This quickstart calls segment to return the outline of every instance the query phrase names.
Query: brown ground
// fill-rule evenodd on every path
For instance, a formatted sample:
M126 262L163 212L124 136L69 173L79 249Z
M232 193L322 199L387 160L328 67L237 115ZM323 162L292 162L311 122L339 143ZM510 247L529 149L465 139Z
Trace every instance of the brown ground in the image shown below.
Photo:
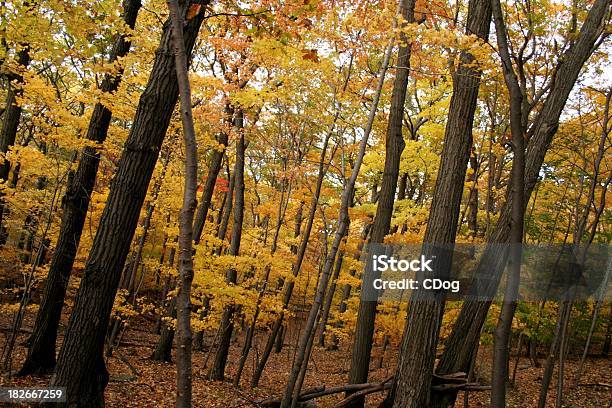
M143 321L138 323L138 329L127 332L122 339L127 343L121 346L118 353L106 361L112 377L106 392L107 407L170 407L174 405L175 374L175 364L162 364L148 359L157 338L152 332L152 323ZM229 383L210 382L205 379L204 361L207 357L207 352L195 352L193 360L194 366L194 407L257 407L257 401L282 393L289 371L294 349L287 345L280 354L273 353L258 389L250 389L248 385L252 372L253 356L249 359L243 375L242 387L238 390ZM610 359L595 358L588 360L582 383L603 383L609 386L583 386L573 389L566 387L564 407L592 407L603 408L612 406L612 363ZM350 365L350 354L345 344L341 350L333 352L318 348L314 350L304 388L322 385L336 386L345 383ZM541 376L543 369L529 366L528 360L521 360L515 386L509 389L508 407L534 407L537 401ZM382 367L371 370L371 381L380 381L392 374L398 350L390 350ZM6 375L0 377L0 386L46 386L50 378L10 378ZM239 338L233 345L227 369L227 379L233 378L243 338ZM469 407L488 407L489 391L470 393ZM490 353L485 349L482 358L480 383L487 384L490 368ZM338 395L317 399L317 407L331 407L342 398ZM13 354L13 368L18 368L24 358L25 349L19 345ZM556 375L551 385L547 406L554 407L556 384ZM570 383L577 364L572 359L568 364L566 383ZM7 316L0 316L0 325L4 339L8 333L6 329L10 324ZM376 406L381 400L381 394L374 394L367 398L368 406ZM24 326L26 331L31 330L33 316L29 316ZM256 338L258 349L262 348L265 337L261 335ZM287 344L295 344L295 335L285 339ZM377 365L380 351L376 349L373 365ZM463 394L459 395L457 407L463 407ZM27 332L19 336L19 344L26 339Z

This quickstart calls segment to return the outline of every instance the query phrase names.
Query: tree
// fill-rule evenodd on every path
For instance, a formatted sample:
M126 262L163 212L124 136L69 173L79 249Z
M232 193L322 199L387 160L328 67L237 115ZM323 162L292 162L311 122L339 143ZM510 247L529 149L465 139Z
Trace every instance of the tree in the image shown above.
M103 402L103 391L109 379L102 354L105 334L123 265L126 259L149 183L178 95L178 88L173 55L171 45L170 22L166 21L147 87L141 97L100 222L87 263L67 329L51 385L67 387L67 404L77 406L101 406ZM205 13L199 11L184 27L185 49L189 56L193 48Z
M194 222L194 244L198 244L200 240L210 206L217 178L222 165L223 157L228 141L228 133L225 129L220 132L218 141L222 148L220 149L215 149L212 153L211 161L202 194L200 202ZM224 120L227 126L231 126L233 111L231 104L227 103L224 110L225 116Z
M63 212L61 225L56 247L51 262L41 303L38 312L33 332L29 340L28 355L19 375L50 372L55 367L55 358L57 331L67 287L89 206L90 198L95 182L100 158L97 149L92 146L87 146L82 151L77 169L73 176L62 201ZM87 139L97 143L103 143L106 138L112 115L111 111L99 101L94 108L87 131ZM125 0L123 4L123 19L127 27L133 30L141 4L140 0ZM129 53L131 43L124 34L118 34L108 61L112 63ZM115 75L107 74L100 87L102 92L109 93L116 91L121 80L122 69Z
M191 353L192 342L191 331L191 287L194 275L192 254L193 220L196 207L197 171L197 144L192 112L191 92L188 74L188 61L183 32L184 22L178 0L168 0L172 30L172 43L174 48L176 73L180 98L180 108L185 149L185 182L184 193L179 225L179 280L177 286L177 391L176 403L177 407L191 407L192 380Z
M509 340L513 319L517 304L521 269L525 206L524 182L525 176L525 130L523 124L523 95L521 91L517 76L512 64L508 43L508 36L499 0L493 0L491 5L497 40L504 78L509 94L511 140L513 155L511 183L512 193L511 220L509 241L510 249L511 268L507 272L507 282L498 322L495 330L491 401L491 406L499 408L506 406L505 392L508 375L509 347Z
M350 178L344 182L338 215L336 232L331 246L325 257L325 262L316 288L315 297L307 318L304 329L299 341L296 355L280 407L288 407L296 403L301 390L314 340L315 328L320 318L320 312L330 276L341 242L348 232L350 221L348 210L354 195L355 184L364 158L367 145L378 107L386 73L393 48L393 42L387 47L380 70L376 91L369 111L367 123L364 128L364 133L359 145L359 150L353 166ZM344 91L348 85L350 70L344 84ZM400 15L402 10L400 2Z
M296 260L292 267L292 273L294 277L299 275L306 252L315 217L324 177L330 165L325 163L330 138L337 119L337 114L329 130L326 134L321 150L318 165L317 179L309 213L296 255ZM283 282L283 308L276 320L269 335L261 358L254 372L251 382L251 386L254 387L258 385L259 381L275 343L275 341L283 324L284 318L284 309L288 307L293 292L295 281ZM300 228L295 228L298 234ZM300 218L300 227L301 227L301 216Z
M399 39L400 43L396 65L398 66L393 84L393 88L389 118L386 135L385 156L384 170L375 218L373 223L370 243L382 243L389 231L399 171L400 158L405 145L402 133L402 127L410 64L411 46L408 42L406 34L402 32ZM377 302L361 299L359 305L358 315L352 352L351 369L349 375L349 384L357 384L367 382ZM414 23L415 0L400 0L399 7L399 14L402 20L399 27ZM360 398L351 403L351 407L362 406L364 399ZM368 277L364 274L362 282L369 282L377 277Z
M425 234L423 240L423 252L427 259L433 259L433 269L436 278L446 279L450 277L452 258L452 249L455 242L465 176L472 146L472 132L480 82L481 70L475 63L475 57L467 50L461 53L460 65L453 76L453 89L445 132L442 154ZM394 387L392 395L396 407L418 407L428 404L440 328L444 307L444 292L422 295L420 291L414 291L411 297ZM468 7L466 33L476 35L485 42L488 38L491 13L490 2L486 0L470 0Z

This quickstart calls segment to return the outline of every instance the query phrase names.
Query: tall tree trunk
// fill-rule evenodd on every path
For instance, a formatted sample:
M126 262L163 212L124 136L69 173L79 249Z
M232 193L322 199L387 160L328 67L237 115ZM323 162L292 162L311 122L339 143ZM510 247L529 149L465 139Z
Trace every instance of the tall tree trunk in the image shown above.
M602 32L608 13L608 0L597 0L591 8L574 44L560 57L556 77L549 93L529 132L530 136L526 153L525 180L525 200L528 199L536 184L544 157L557 130L562 110L584 64L594 50L593 46ZM487 300L469 300L464 302L459 316L445 344L445 348L437 367L437 372L442 374L468 370L472 353L479 338L491 302ZM500 245L489 244L481 258L470 286L486 288L477 295L490 299L494 296L507 257ZM490 237L489 243L507 243L510 227L510 213L512 197L510 197L501 209L499 219Z
M477 157L474 151L469 160L470 168L474 171L468 179L473 184L469 194L467 206L467 220L468 228L472 233L472 237L475 238L478 236L478 208L479 200L478 177L479 166Z
M235 180L235 172L231 174L229 184L228 190L225 197L225 204L222 210L223 214L219 228L217 232L217 238L222 242L217 249L213 251L218 256L222 254L225 239L230 219L232 212L234 202Z
M185 45L183 29L184 21L178 0L169 0L168 5L172 29L172 44L174 49L176 73L180 98L180 108L185 154L185 182L182 207L179 222L179 274L177 288L177 371L176 376L177 384L176 407L185 408L191 407L192 401L192 359L191 349L192 345L191 322L191 287L194 275L192 243L193 237L193 220L197 203L196 199L197 183L197 144L192 111L191 94L188 72L188 56Z
M560 351L563 327L563 323L565 320L565 314L567 311L566 305L559 305L558 317L552 343L550 347L542 376L542 379L540 387L540 392L538 402L538 408L544 408L546 404L547 395L554 369L554 365Z
M411 44L407 42L407 37L403 31L400 35L396 74L394 79L389 120L386 135L385 159L384 170L375 218L372 228L371 237L371 243L382 243L389 232L399 172L400 158L405 146L402 131L402 127L410 66ZM349 384L367 383L376 312L377 302L361 299L359 305L349 378ZM415 0L400 0L398 13L401 17L402 21L401 25L414 22L414 14ZM363 406L364 397L355 400L348 406L353 407ZM366 277L369 270L367 267L361 280L365 282L378 277Z
M63 212L57 244L51 261L41 302L32 334L30 338L28 354L20 373L22 375L50 372L55 367L55 359L57 330L68 284L89 206L90 198L95 183L100 157L96 148L88 146L83 149L77 169L67 189L62 201ZM97 143L103 143L106 139L112 113L99 101L95 106L89 123L86 138ZM123 19L127 26L133 30L141 4L141 0L124 0ZM127 54L131 44L125 36L119 35L110 54L109 62L113 62ZM107 93L116 91L120 83L122 71L115 75L106 75L101 86L101 91Z
M597 323L599 313L603 304L605 294L612 270L612 259L609 259L604 279L597 295L597 300L592 314L591 323L579 365L574 380L574 386L578 386L584 370L584 366L589 350L591 342Z
M406 197L406 193L408 177L408 173L403 173L399 178L397 197L397 201L404 200ZM399 225L396 225L392 227L390 232L393 234L397 232L399 228ZM404 232L405 222L402 226L402 233Z
M523 116L528 114L522 109L523 103L523 97L510 55L506 28L501 7L500 0L492 0L491 6L496 33L497 42L505 81L509 93L510 123L513 156L511 181L512 197L510 236L510 254L511 264L507 271L507 281L498 322L494 334L494 350L492 376L491 407L502 408L506 406L506 385L508 377L509 345L512 323L517 305L521 268L525 208L526 204L524 187L525 183L525 139L523 123Z
M229 255L234 256L238 256L240 247L244 214L244 190L245 144L243 128L243 110L237 110L234 124L238 133L238 139L236 142L236 160L234 172L235 194L235 203L231 242L229 250ZM209 379L223 381L233 330L233 317L235 310L235 305L229 305L224 307L223 313L219 328L220 338L213 365L210 370L208 375ZM234 268L230 268L226 274L226 282L229 284L236 284L237 280L237 272Z
M372 219L370 218L362 230L360 243L358 244L357 253L355 253L354 258L357 262L361 259L364 252L363 249L370 236L372 225ZM344 314L348 308L347 304L352 290L351 284L345 284L342 289L342 293L338 309L338 315ZM333 334L328 349L331 350L338 350L339 339L335 334ZM354 277L357 271L353 267L349 272L350 276ZM378 197L377 195L373 194L371 202L374 204ZM340 327L340 324L336 323L336 328Z
M97 407L103 405L103 393L109 377L102 355L105 334L121 274L137 224L140 212L168 125L178 97L178 87L171 44L170 25L168 21L164 24L164 29L148 83L140 99L131 130L127 139L85 268L73 311L70 318L54 375L51 382L52 386L67 386L67 405L81 407ZM204 18L204 12L198 12L184 27L186 55L191 55L200 26Z
M423 254L426 258L432 260L435 277L445 280L449 278L452 264L452 247L456 238L464 182L472 144L472 129L480 82L480 70L474 63L474 56L467 52L462 52L459 66L453 78L453 93L451 98L442 154L424 239ZM429 404L431 384L442 316L444 311L445 291L440 291L430 294L414 290L411 296L396 377L390 398L394 403L393 407L419 407ZM469 4L466 31L484 40L488 38L491 11L489 0L471 0ZM416 279L422 279L421 272Z

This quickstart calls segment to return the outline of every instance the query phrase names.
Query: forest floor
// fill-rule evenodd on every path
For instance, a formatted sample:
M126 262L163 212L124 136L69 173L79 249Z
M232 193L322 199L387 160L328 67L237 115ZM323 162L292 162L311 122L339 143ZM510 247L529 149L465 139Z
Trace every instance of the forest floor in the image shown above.
M123 343L115 354L106 361L112 378L106 390L105 398L107 407L174 407L175 364L154 362L148 358L158 337L153 332L153 323L142 320L123 336ZM226 372L227 382L211 382L206 380L205 362L208 352L194 352L193 359L194 386L193 393L194 407L258 407L257 402L281 394L288 376L294 348L287 344L295 344L295 334L286 340L286 345L280 354L273 352L258 388L252 389L248 386L251 377L254 357L252 352L245 368L240 389L231 385L242 344L242 336L238 337L232 347ZM567 366L564 407L592 407L603 408L612 406L612 360L604 358L589 358L581 383L592 385L570 388L578 362L570 357ZM345 384L348 374L351 358L346 339L345 344L339 351L329 351L315 346L303 389L321 385L336 386ZM515 386L509 389L508 407L536 407L543 368L530 367L528 358L520 361ZM380 351L375 348L370 380L374 382L381 381L391 375L397 360L397 348L389 349L381 368L378 368ZM47 386L50 377L33 377L13 378L3 375L0 379L0 386ZM18 338L18 345L13 354L13 369L18 369L24 359L26 350L22 345L31 329L33 321L31 316L25 321L23 333ZM491 351L483 347L480 370L480 384L487 384L489 379ZM489 401L489 391L469 393L469 407L486 407ZM341 400L341 394L317 399L317 407L330 407ZM10 325L9 316L0 316L1 335L6 339ZM380 402L383 395L379 393L368 396L367 407L376 407ZM556 374L550 388L547 406L554 406L556 383ZM262 348L265 336L261 333L255 341L258 348ZM464 396L460 393L456 407L463 407Z

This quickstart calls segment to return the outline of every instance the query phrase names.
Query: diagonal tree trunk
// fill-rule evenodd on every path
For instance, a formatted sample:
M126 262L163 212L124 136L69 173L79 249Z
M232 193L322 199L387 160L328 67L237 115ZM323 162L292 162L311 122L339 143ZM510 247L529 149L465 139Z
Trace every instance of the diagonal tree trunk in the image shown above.
M77 251L97 173L100 158L96 148L88 146L83 149L77 169L62 200L63 212L57 244L51 262L33 333L30 338L28 354L19 374L24 375L49 372L55 367L56 337L69 278ZM112 113L99 101L95 106L88 127L86 139L102 144L106 138ZM123 18L127 26L133 29L141 4L141 0L124 0ZM126 55L129 51L131 43L121 34L116 40L109 59L110 63ZM107 93L117 91L121 78L121 71L116 75L106 75L101 86L101 91Z
M67 387L67 405L82 407L97 407L103 405L103 393L109 377L102 355L105 334L121 274L137 224L140 212L168 125L178 97L178 89L174 59L171 46L170 24L166 21L148 83L140 99L139 103L98 228L79 289L51 384ZM190 56L204 16L204 12L198 12L184 27L186 54Z
M325 255L325 259L316 289L315 297L298 343L296 354L281 404L281 408L295 407L300 393L314 340L314 329L319 321L322 304L335 260L342 240L348 232L350 221L348 209L354 197L355 185L365 153L378 107L386 73L393 48L392 41L386 50L380 71L376 90L369 113L367 122L364 128L364 132L359 144L359 150L354 162L350 177L346 182L342 192L336 230L332 244ZM385 167L390 173L394 171L394 182L387 180L389 184L388 188L395 191L399 169L399 156L403 147L403 140L401 136L401 118L403 114L403 103L405 99L406 87L405 84L403 90L394 88L393 98L395 102L391 105L396 106L401 102L401 113L392 111L392 115L399 116L396 120L399 124L399 139L396 132L389 132L387 142L398 148L397 166L393 169ZM402 68L396 76L396 83L398 75L407 85L408 68L406 61L402 57L402 50L406 47L400 47L400 56L398 62ZM349 80L350 69L343 86L345 91ZM409 11L414 9L414 2L409 1ZM404 16L403 9L400 2L400 14ZM408 61L410 52L406 49L404 54L408 54ZM390 203L386 202L393 208L393 199ZM412 16L411 11L405 15ZM390 218L386 228L389 229ZM389 139L394 139L391 143Z
M398 52L397 68L393 86L391 105L386 136L386 146L384 170L375 218L372 228L371 237L371 243L382 243L385 236L389 233L399 172L400 158L405 146L402 131L402 127L410 66L411 44L407 42L407 36L402 32L399 39L400 44ZM377 302L361 299L359 305L349 378L349 384L367 383L376 314ZM399 14L403 20L402 25L414 22L414 14L415 0L399 0ZM352 401L349 406L354 407L363 406L364 398L360 397ZM369 281L370 277L365 276L365 271L362 282Z
M5 105L4 116L0 130L0 153L6 154L15 142L19 125L21 120L22 106L17 104L17 99L22 96L23 92L22 88L23 78L21 71L27 68L31 60L30 53L30 48L28 44L22 44L22 49L17 52L16 60L19 71L8 76L9 81ZM6 241L8 234L4 226L4 221L5 201L0 192L0 245ZM11 164L7 159L0 159L0 182L7 182Z
M306 252L315 216L324 177L329 167L325 162L330 138L337 119L337 114L332 124L325 137L319 158L317 178L310 208L308 216L299 247L297 248L296 261L292 268L292 274L295 278L299 274ZM273 326L269 335L260 360L254 372L251 382L251 387L257 386L264 370L279 332L283 324L285 311L289 304L295 284L293 280L284 284L283 299L283 308L280 312ZM299 234L302 222L300 209L299 218L299 223L296 222L296 233Z
M143 251L148 235L152 217L155 209L158 196L166 173L170 158L170 149L167 150L162 161L162 168L160 176L156 180L152 189L152 196L151 200L147 205L146 213L142 225L142 233L138 239L138 244L135 253L125 269L123 278L119 288L127 290L126 304L131 302L135 308L136 304L136 282L137 272L142 260ZM107 342L106 357L111 356L122 327L127 327L118 315L112 322L107 338Z
M251 324L246 332L244 345L233 382L234 386L239 387L241 376L252 345L252 341L255 333L257 322L261 309L261 304L267 288L272 265L267 264L265 268L264 276L260 286L255 309L252 319ZM280 234L280 230L283 223L287 206L290 200L291 190L291 182L283 178L282 182L281 191L279 202L278 213L274 236L270 251L270 255L274 255L277 249L278 241ZM284 171L286 171L286 161L284 161ZM285 190L288 195L284 199Z

